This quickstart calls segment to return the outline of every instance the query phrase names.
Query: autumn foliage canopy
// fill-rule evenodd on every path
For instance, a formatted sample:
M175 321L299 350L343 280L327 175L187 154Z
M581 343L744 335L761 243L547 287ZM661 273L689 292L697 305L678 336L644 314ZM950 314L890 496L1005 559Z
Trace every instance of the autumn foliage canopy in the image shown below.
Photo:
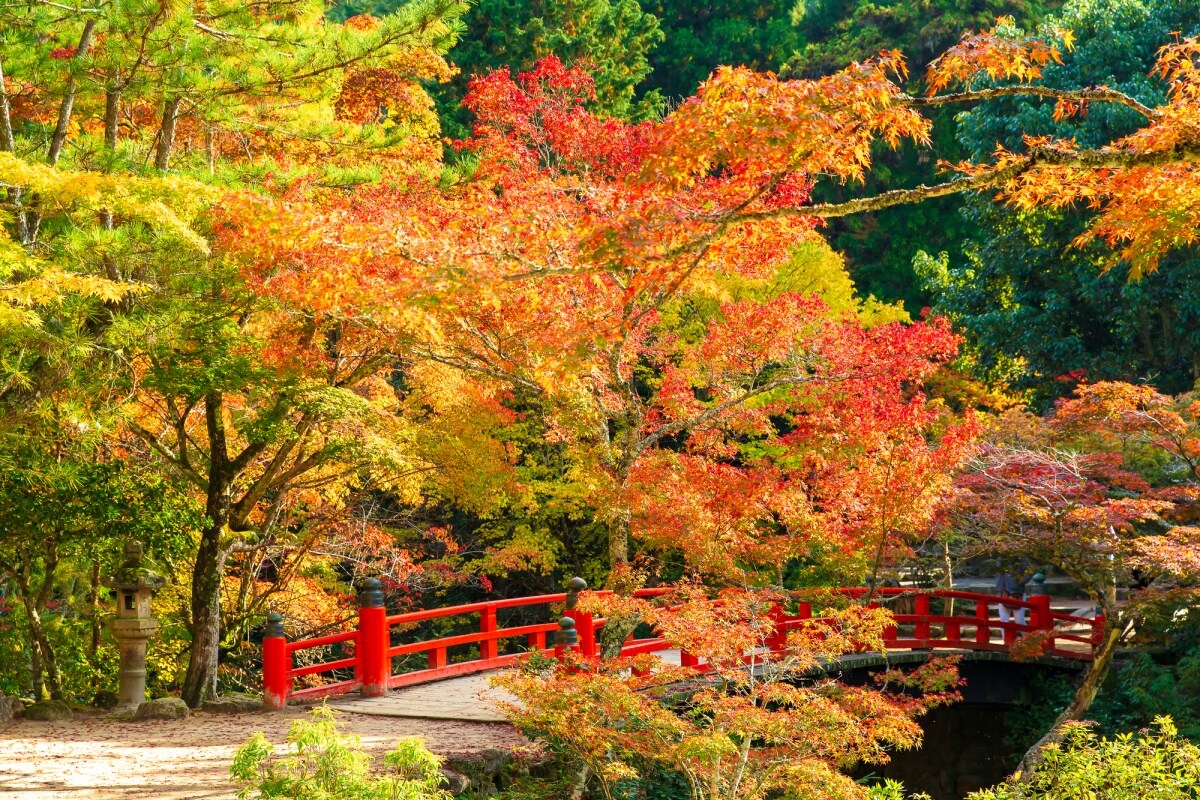
M1163 46L1154 71L1168 98L1157 108L1105 87L1053 90L1038 81L1073 48L1070 31L1017 32L1011 20L964 38L927 66L924 95L913 92L904 55L889 49L824 77L800 79L724 66L668 114L638 122L601 114L593 75L550 55L524 71L496 70L465 82L469 136L442 142L428 84L454 77L444 57L465 7L439 0L333 23L318 2L110 8L68 19L51 2L0 13L24 44L0 77L0 352L4 423L39 431L2 454L21 480L0 486L0 509L43 508L38 482L52 474L60 491L93 473L51 465L104 463L152 486L178 514L149 525L180 576L170 602L187 661L170 667L191 706L214 693L233 652L252 659L265 612L321 597L288 618L293 632L345 628L350 583L382 573L393 606L493 590L534 593L576 568L616 591L587 601L608 618L602 654L588 663L532 664L501 682L525 703L514 717L566 746L607 787L649 760L683 771L700 797L761 798L783 791L862 796L837 770L919 742L916 716L955 695L953 665L885 675L886 687L859 688L808 675L818 662L882 644L887 612L833 602L779 657L754 662L771 614L803 588L876 583L936 551L951 581L955 554L1035 558L1074 578L1113 621L1093 678L1145 608L1182 603L1197 570L1193 505L1200 451L1195 405L1126 383L1084 384L1047 419L1014 412L993 420L976 387L955 385L961 337L946 320L854 296L841 260L825 240L826 220L975 191L1021 211L1085 207L1092 217L1073 246L1103 245L1134 276L1149 274L1200 230L1200 45L1187 38ZM824 189L864 185L885 149L932 147L934 110L1007 97L1049 99L1061 121L1108 103L1137 112L1145 125L1095 148L1039 135L978 162L942 163L943 182L820 203ZM28 522L0 522L0 546L26 560L10 572L27 604L35 691L63 695L51 642L38 627L66 551L92 574L91 614L98 620L103 555L90 552L86 525L61 526L30 556ZM613 657L634 626L646 624L719 675L672 708L671 687L698 675L648 658L627 668ZM631 591L647 581L674 591L666 602L642 603ZM1135 583L1147 602L1116 607L1113 588Z

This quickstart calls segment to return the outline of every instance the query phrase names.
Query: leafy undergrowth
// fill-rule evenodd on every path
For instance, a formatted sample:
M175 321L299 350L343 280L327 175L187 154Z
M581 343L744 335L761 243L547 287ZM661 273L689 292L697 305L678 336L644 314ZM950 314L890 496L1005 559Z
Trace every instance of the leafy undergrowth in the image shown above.
M333 711L326 707L313 708L311 721L297 720L290 728L284 753L277 754L273 745L260 731L236 752L229 774L241 784L238 798L302 800L451 800L451 794L442 787L445 780L440 768L443 759L427 750L421 737L405 737L384 757L382 769L377 769L370 756L363 751L359 737L345 734Z

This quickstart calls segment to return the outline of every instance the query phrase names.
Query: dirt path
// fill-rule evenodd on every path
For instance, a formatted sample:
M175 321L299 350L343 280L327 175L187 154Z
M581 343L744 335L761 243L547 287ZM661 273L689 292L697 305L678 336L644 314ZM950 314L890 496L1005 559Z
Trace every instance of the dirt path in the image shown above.
M300 708L274 714L212 715L197 712L182 720L145 722L118 722L102 718L78 718L72 721L51 723L22 721L0 729L0 796L10 795L17 800L229 800L236 797L235 787L227 780L233 750L260 729L275 743L282 742L290 723L306 713ZM514 747L523 741L510 726L502 724L370 716L343 712L348 731L361 736L365 748L375 756L387 751L399 736L422 735L431 750L444 754Z

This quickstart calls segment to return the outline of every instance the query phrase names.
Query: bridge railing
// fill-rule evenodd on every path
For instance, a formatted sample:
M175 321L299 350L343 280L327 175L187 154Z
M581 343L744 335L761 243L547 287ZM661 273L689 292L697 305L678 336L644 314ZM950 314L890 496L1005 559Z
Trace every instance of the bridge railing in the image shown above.
M587 586L579 579L573 579L571 592L514 598L397 614L386 616L379 580L368 579L360 590L357 628L353 631L296 641L287 641L279 614L269 614L263 649L264 706L274 709L283 708L288 701L306 701L360 690L363 696L378 696L391 689L485 671L509 665L531 651L551 655L555 652L547 637L560 629L558 621L506 626L499 625L498 611L544 606L539 616L548 619L551 605L566 604L566 616L577 619L587 655L595 655L595 633L605 623L573 609L579 591ZM392 635L403 633L424 622L447 619L459 624L472 617L473 632L392 644ZM353 652L348 656L297 666L297 654L341 644ZM424 654L425 668L405 671L393 671L393 660ZM296 678L333 672L335 680L304 688L295 688ZM504 644L513 639L523 640L524 650L504 653ZM655 597L670 590L653 588L635 591L638 597ZM466 660L450 661L451 650L466 651ZM353 669L353 678L340 677Z
M576 609L577 594L587 585L579 578L571 580L568 592L484 602L387 616L378 580L366 580L360 593L357 630L291 642L286 639L279 615L270 615L263 648L264 706L280 709L290 700L310 700L359 690L363 696L380 696L390 689L505 667L529 652L554 653L549 636L561 629L558 621L500 626L498 611L543 607L538 616L550 618L550 607L564 603L582 656L597 655L598 635L607 621ZM834 593L890 608L895 622L884 634L888 649L961 649L1005 651L1024 635L1039 634L1037 646L1043 654L1088 661L1104 627L1104 618L1091 619L1052 611L1048 597L1035 580L1028 600L949 590L928 591L899 588L829 590ZM813 602L797 594L790 613L780 606L772 610L775 625L765 644L773 653L786 649L787 633L811 623ZM461 630L465 621L474 631L392 644L393 634L403 635L421 623L451 618ZM623 656L672 650L672 645L652 632L648 638L629 639L621 651ZM297 654L307 653L309 660L333 645L350 654L296 667ZM1000 604L1014 613L1024 608L1028 622L1001 621L991 616ZM393 660L424 654L424 665L416 670L394 671ZM295 689L297 678L334 672L333 681ZM683 665L703 666L700 660L684 651L679 658ZM669 589L642 589L635 596L655 598ZM511 652L512 640L521 640L522 652ZM993 632L1000 633L1000 642L993 641Z
M894 624L883 641L891 649L922 649L945 648L1002 651L1009 650L1021 637L1038 634L1041 654L1088 661L1105 625L1103 617L1089 618L1054 611L1040 575L1031 582L1028 599L950 590L913 591L902 588L878 588L871 595L877 604L892 608ZM861 599L871 590L863 588L839 590L842 594ZM943 610L952 603L956 614L934 613L933 604L940 599ZM1009 622L998 619L1000 606L1006 607L1010 617ZM911 611L897 608L898 602L911 599ZM956 613L965 604L970 604L970 613ZM999 632L1002 642L993 642L993 632ZM1027 618L1025 623L1012 621L1020 616ZM1084 629L1087 634L1071 632Z

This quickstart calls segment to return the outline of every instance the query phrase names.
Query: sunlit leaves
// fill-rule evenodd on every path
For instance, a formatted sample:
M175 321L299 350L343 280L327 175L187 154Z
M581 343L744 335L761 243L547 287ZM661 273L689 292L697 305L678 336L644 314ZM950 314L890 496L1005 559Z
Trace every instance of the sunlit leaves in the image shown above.
M866 791L838 770L855 764L887 762L889 749L917 746L922 733L915 717L952 697L958 682L952 666L940 663L911 675L888 674L895 687L920 686L927 692L920 697L843 684L809 671L844 654L879 647L890 617L886 611L858 607L822 610L811 624L788 637L786 650L772 654L764 647L774 635L778 603L787 599L775 593L733 590L711 597L695 586L683 588L659 604L620 596L585 595L579 606L611 620L635 613L652 625L665 642L697 659L702 668L673 666L652 655L630 659L581 659L572 652L564 665L531 661L523 669L496 677L493 682L515 695L521 704L505 704L515 723L582 762L605 784L642 773L653 764L683 773L698 795L709 800L755 800L776 795L863 798Z
M1019 35L1014 29L1013 17L1004 17L997 21L997 27L991 31L965 35L960 43L950 48L930 64L926 77L929 95L933 95L955 84L961 84L970 89L974 80L986 77L991 80L1014 79L1021 82L1030 82L1042 77L1042 67L1049 63L1061 63L1062 54L1058 47L1041 37ZM1060 32L1063 47L1068 50L1072 49L1074 36L1069 32Z

